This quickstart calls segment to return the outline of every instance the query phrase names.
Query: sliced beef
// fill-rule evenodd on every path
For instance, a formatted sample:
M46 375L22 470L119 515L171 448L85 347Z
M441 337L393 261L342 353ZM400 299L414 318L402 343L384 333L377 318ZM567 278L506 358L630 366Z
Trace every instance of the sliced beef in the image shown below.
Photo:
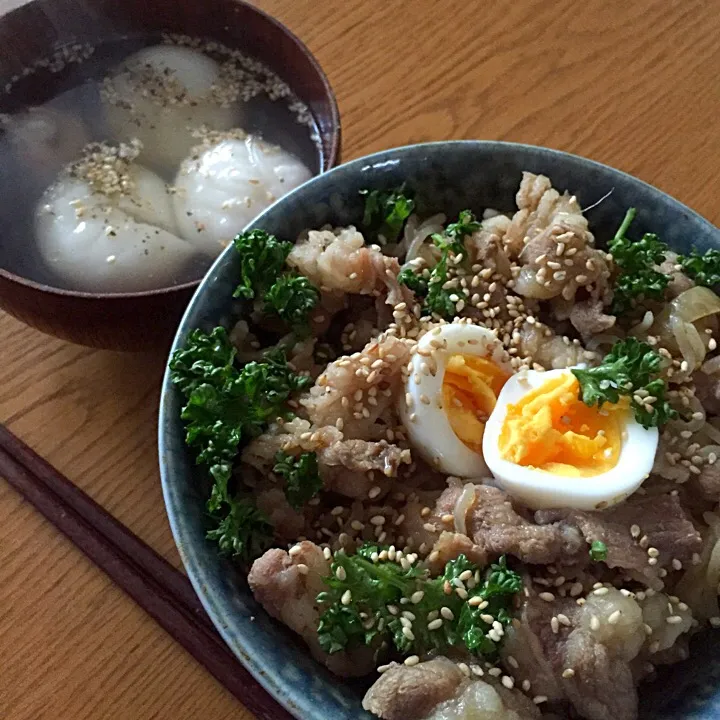
M581 302L574 304L569 316L570 321L574 327L586 341L594 335L606 332L615 325L616 319L614 315L605 315L603 303L599 300L586 300Z
M462 554L481 568L488 564L488 555L484 548L477 545L467 536L460 533L443 531L433 545L432 550L427 559L427 564L433 575L442 573L446 563Z
M461 487L449 487L439 498L434 512L427 522L435 525L438 530L454 530L465 533L477 547L477 552L483 552L490 556L509 554L529 564L546 564L558 562L569 565L583 561L586 554L586 543L576 528L562 522L546 525L538 525L520 515L514 508L508 496L497 488L487 485L475 485L474 497L465 514L464 522L465 528L449 525L444 518L454 515L455 505L463 491Z
M498 679L486 674L482 680L474 679L461 685L459 693L454 697L438 705L428 718L428 720L455 718L479 718L497 720L538 720L541 716L541 712L531 699L518 690L505 688Z
M659 272L669 277L670 279L665 292L667 298L670 300L675 298L685 291L693 287L696 284L678 268L678 255L671 251L665 252L665 260L658 267Z
M367 246L361 234L353 226L335 231L328 230L310 231L307 238L302 239L294 246L287 259L288 264L310 279L313 284L324 292L337 292L353 294L378 295L386 292L388 304L394 305L402 301L413 302L413 296L406 287L398 285L397 278L400 268L397 258L385 256L377 246Z
M393 663L376 681L367 692L363 700L363 708L386 720L420 720L428 716L436 705L454 696L466 678L454 662L442 656L432 660L409 666Z
M711 415L720 415L720 376L713 374L708 374L700 370L692 374L692 380L695 386L695 393L697 397L701 402L707 413Z
M629 662L638 654L642 640L642 614L636 605L632 623L618 630L612 625L608 626L615 635L602 636L603 630L592 631L589 627L593 616L607 628L607 621L593 605L578 606L574 600L559 598L550 603L533 596L525 602L520 619L509 628L502 652L506 664L510 656L514 659L510 665L517 680L526 679L530 682L532 695L545 695L551 701L568 701L580 715L588 720L634 720L637 716L637 695ZM553 628L552 617L561 616L570 625L558 624L556 633ZM631 637L630 653L627 645L618 639L625 632ZM608 589L621 601L626 600L618 591ZM641 643L633 641L639 634Z
M700 466L701 473L697 477L697 483L703 497L716 503L720 502L720 463L716 462L712 463L706 462Z
M410 357L410 342L388 335L380 335L377 339L370 342L359 352L344 356L329 364L310 391L300 399L300 403L304 407L311 422L318 427L335 425L349 438L371 439L374 425L388 409L394 411L397 395L402 383L402 371Z
M290 506L283 490L279 487L269 487L255 493L255 498L258 509L266 516L273 528L276 539L287 542L291 542L299 536L304 534L306 521L304 514Z
M580 715L590 720L634 720L637 716L637 694L629 665L620 658L613 657L605 646L595 641L589 632L582 630L575 630L568 636L563 653L563 661L566 666L573 669L575 673L573 679L564 679L563 686L567 697Z
M372 442L356 439L352 439L334 443L320 450L317 456L320 462L331 467L341 466L352 471L367 472L372 470L379 472L387 477L396 477L400 464L411 464L411 454L409 449L403 449L384 440L377 442Z
M588 543L602 541L607 547L607 558L605 562L610 568L621 567L637 580L656 589L662 588L663 584L659 574L660 569L672 565L672 560L676 559L685 564L690 562L694 553L700 552L702 545L700 534L684 511L677 496L668 494L651 497L634 496L629 500L604 511L586 512L575 510L539 511L534 515L538 523L564 522L577 526L583 534ZM650 564L649 547L657 550L656 563ZM630 528L635 525L640 529L634 538Z
M371 672L374 666L373 650L365 647L350 652L344 651L328 655L320 647L317 634L319 614L316 598L326 587L322 579L330 574L330 566L319 547L308 541L304 541L295 546L299 549L291 555L286 551L279 549L271 549L253 563L248 578L249 585L256 599L270 615L281 621L304 639L315 658L322 662L334 673L343 676L361 676Z
M410 450L401 448L384 440L374 442L356 439L344 440L344 434L334 426L315 428L308 421L296 418L292 422L281 425L273 425L268 431L251 442L243 452L242 461L264 474L272 472L277 453L281 451L296 455L305 452L313 452L317 454L320 475L325 488L355 499L366 499L371 488L380 487L383 495L390 488L389 477L396 477L400 466L411 462Z
M585 350L579 343L567 342L561 336L557 335L548 327L539 323L530 323L526 321L517 332L519 354L548 369L562 369L574 366L583 362L589 362L596 358L596 354Z

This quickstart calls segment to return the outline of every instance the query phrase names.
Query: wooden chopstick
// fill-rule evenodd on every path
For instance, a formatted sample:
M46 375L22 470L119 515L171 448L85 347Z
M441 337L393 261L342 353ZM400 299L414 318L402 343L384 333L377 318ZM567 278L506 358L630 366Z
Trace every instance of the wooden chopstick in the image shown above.
M0 424L0 475L78 547L260 720L291 720L292 716L269 695L238 661L215 630L187 578L8 430Z

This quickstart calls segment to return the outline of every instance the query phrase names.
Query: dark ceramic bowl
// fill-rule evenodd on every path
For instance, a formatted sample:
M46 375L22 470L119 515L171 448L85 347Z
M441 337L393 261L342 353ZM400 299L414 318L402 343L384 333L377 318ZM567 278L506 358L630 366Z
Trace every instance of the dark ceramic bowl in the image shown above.
M123 36L149 35L167 32L214 40L261 60L290 85L298 97L308 105L315 119L321 140L321 172L337 164L340 152L340 121L334 94L324 73L305 45L278 21L248 4L234 0L122 0L34 0L0 17L0 89L14 76L60 47L74 43L96 44ZM0 235L0 307L21 320L43 331L80 344L120 350L142 350L168 344L185 307L200 281L147 292L106 294L65 291L21 277L5 267L10 238ZM41 75L36 80L24 80L34 104L48 98Z
M523 169L548 175L556 188L572 190L585 208L613 190L605 201L588 212L591 228L600 240L610 238L629 205L638 208L636 233L657 230L671 246L678 249L720 247L720 231L674 198L630 176L589 160L548 149L498 142L457 141L417 145L391 150L350 162L306 183L261 215L254 225L288 239L295 238L302 230L328 224L358 223L362 215L359 189L391 187L405 182L417 192L421 213L444 212L451 216L468 207L478 212L487 207L511 210ZM336 678L313 660L299 639L255 604L244 577L205 540L205 512L198 471L185 449L180 415L181 399L166 376L163 387L159 423L159 458L165 501L175 540L191 580L215 626L238 657L277 700L302 720L356 720L369 717L360 706L365 685ZM642 689L643 717L649 720L691 718L706 720L720 717L720 659L712 648L718 637L712 632L701 637L692 660L669 671L669 681ZM233 292L239 272L237 255L230 249L218 259L191 301L173 345L181 347L193 328L209 329L227 321Z

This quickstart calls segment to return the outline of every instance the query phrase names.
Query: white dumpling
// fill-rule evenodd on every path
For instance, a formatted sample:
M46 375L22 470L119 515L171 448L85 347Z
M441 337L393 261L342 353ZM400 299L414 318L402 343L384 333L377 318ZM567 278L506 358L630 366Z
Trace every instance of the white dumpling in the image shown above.
M197 259L198 253L194 247L174 234L174 221L165 184L158 176L143 167L134 165L128 173L136 181L132 193L109 197L94 191L87 181L65 175L43 195L36 212L35 225L38 247L49 268L72 289L91 292L134 292L164 287L189 279L188 270Z
M201 242L214 253L218 253L261 212L279 198L312 177L308 168L296 158L279 147L267 143L249 134L245 139L227 138L194 155L183 163L175 182L174 204L177 224L181 235L191 242Z
M129 141L136 138L144 144L141 162L171 177L199 139L191 134L204 126L213 131L227 130L238 125L240 118L237 100L238 88L229 80L223 78L219 64L201 52L188 48L169 45L160 45L144 49L126 59L111 76L104 81L102 94L107 124L117 141Z
M17 158L22 162L22 166L31 172L33 180L43 188L51 183L63 167L79 155L83 148L90 140L87 130L81 119L77 116L49 106L31 107L20 113L10 116L5 126L6 136Z

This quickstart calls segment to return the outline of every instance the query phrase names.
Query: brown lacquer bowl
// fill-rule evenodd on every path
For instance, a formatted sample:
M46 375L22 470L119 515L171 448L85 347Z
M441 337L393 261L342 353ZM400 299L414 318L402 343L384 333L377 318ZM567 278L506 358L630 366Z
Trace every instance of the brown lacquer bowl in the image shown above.
M123 36L157 35L166 32L213 40L262 61L287 83L313 114L320 138L319 171L325 171L339 162L341 136L339 115L334 94L324 73L306 46L279 22L248 4L233 0L43 0L35 0L0 17L0 89L13 77L60 47L75 43L99 44ZM182 313L200 280L145 292L106 294L61 290L25 277L8 260L10 243L17 244L18 238L3 237L5 230L0 227L0 307L24 322L40 330L79 344L119 350L143 350L167 344L176 328ZM29 87L28 104L50 99L39 75L36 81L26 78L23 87Z

